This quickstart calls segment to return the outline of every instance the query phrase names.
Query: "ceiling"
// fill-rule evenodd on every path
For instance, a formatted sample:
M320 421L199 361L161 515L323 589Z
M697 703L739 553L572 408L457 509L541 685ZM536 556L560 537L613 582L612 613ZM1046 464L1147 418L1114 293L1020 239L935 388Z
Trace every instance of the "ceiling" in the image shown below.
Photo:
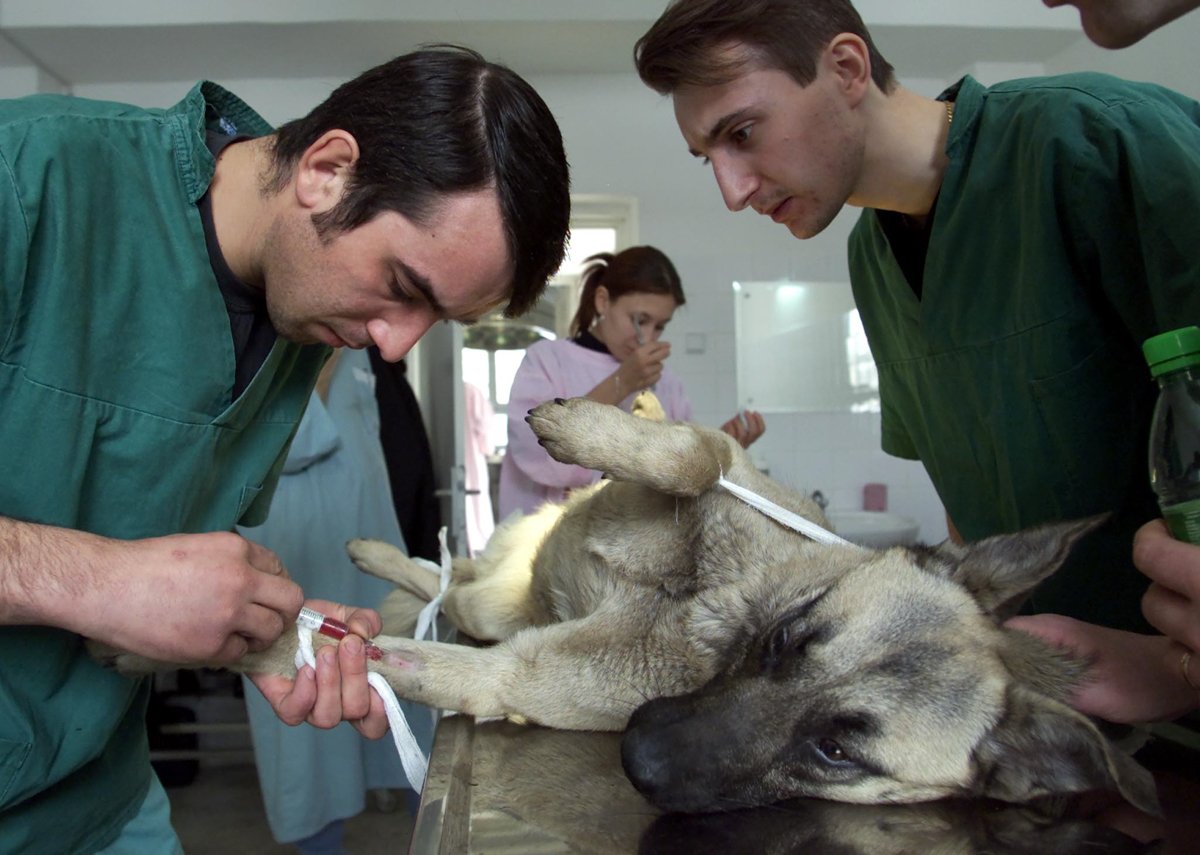
M632 45L650 25L663 3L626 0L596 0L591 6L604 11L583 14L568 0L515 3L511 0L491 0L490 4L445 2L432 11L428 3L369 4L344 3L345 17L314 13L312 5L298 2L281 11L278 3L246 1L234 7L210 0L200 4L109 2L102 4L64 4L53 1L0 0L0 50L0 64L31 63L67 86L124 81L177 81L211 77L230 80L258 78L344 78L426 42L465 43L525 74L631 73ZM960 22L951 26L890 21L871 26L875 41L903 78L955 76L974 63L1041 63L1082 38L1076 25L1064 28L1033 0L1020 0L1033 6L1032 25ZM96 8L137 11L96 18ZM259 15L233 14L230 9L259 11ZM420 13L405 18L406 5Z

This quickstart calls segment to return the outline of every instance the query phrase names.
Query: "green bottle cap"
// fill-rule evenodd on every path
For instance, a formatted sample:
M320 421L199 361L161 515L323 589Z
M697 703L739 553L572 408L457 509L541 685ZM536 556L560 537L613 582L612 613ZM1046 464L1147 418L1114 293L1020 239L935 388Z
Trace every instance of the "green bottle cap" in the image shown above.
M1200 365L1200 329L1195 326L1188 326L1154 336L1146 340L1143 345L1143 352L1153 377L1172 372L1195 365Z

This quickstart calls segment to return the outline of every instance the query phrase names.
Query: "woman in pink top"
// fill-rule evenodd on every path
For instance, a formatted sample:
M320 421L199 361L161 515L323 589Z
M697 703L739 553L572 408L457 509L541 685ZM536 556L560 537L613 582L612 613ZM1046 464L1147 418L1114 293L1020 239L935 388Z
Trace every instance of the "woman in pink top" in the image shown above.
M672 262L654 246L631 247L617 254L603 253L589 258L585 264L579 310L571 324L571 338L537 342L529 348L515 376L508 406L508 444L500 472L499 517L504 519L517 509L529 513L546 501L561 501L570 490L595 483L603 473L554 461L540 445L525 419L528 410L550 399L582 396L628 410L636 392L651 387L660 401L669 420L688 421L693 415L680 378L663 364L670 353L670 344L659 339L677 308L686 302L679 276ZM765 431L760 414L749 411L728 421L721 428L747 447Z

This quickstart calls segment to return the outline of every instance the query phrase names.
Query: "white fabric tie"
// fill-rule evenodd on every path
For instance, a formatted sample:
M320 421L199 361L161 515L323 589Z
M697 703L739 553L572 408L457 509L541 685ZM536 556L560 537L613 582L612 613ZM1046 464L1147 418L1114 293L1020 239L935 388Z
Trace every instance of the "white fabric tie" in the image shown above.
M421 794L428 767L428 762L407 722L394 691L382 674L368 671L368 682L383 701L393 740L402 766L411 786L416 793ZM410 559L424 568L440 575L440 592L419 614L414 639L421 640L428 634L431 640L437 641L436 618L450 580L451 560L446 540L446 527L439 531L441 566L420 558ZM297 626L299 644L295 660L297 670L306 664L315 669L316 665L311 630L301 625ZM432 710L435 722L439 711Z
M442 527L439 532L440 554L441 562L440 566L426 559L417 557L409 559L426 570L440 575L439 593L419 613L414 635L415 640L423 640L428 634L429 640L437 641L437 618L449 584L451 575L451 560L446 540L447 527Z
M776 504L756 493L729 481L722 474L717 484L781 524L819 543L830 545L855 545L815 523Z
M412 788L418 793L422 791L428 764L404 716L394 692L383 676L376 672L368 672L368 682L383 701L391 732L402 766ZM306 664L315 669L316 665L311 630L297 625L299 644L296 657L297 670Z

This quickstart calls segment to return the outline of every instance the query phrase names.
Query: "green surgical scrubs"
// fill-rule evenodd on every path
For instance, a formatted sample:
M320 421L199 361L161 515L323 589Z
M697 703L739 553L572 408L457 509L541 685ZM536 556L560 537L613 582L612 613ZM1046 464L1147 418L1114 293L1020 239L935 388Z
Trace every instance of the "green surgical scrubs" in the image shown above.
M1158 515L1147 476L1148 425L1156 391L1140 354L1140 342L1157 332L1200 321L1200 246L1195 222L1200 215L1200 105L1168 90L1091 73L1007 82L986 89L968 76L945 94L957 103L945 150L949 161L932 220L922 282L912 284L901 270L876 210L864 211L849 240L852 287L879 371L884 451L923 462L953 522L967 541L1042 523L1111 512L1109 523L1081 543L1062 570L1039 588L1025 610L1058 612L1106 625L1147 631L1139 601L1147 582L1131 564L1131 538L1138 525Z
M218 530L262 522L290 441L327 350L278 341L248 389L233 401L234 355L228 316L211 268L196 204L211 182L216 164L205 145L205 125L219 123L223 132L256 136L271 128L241 101L213 84L203 83L170 109L156 111L54 95L0 103L0 516L83 530L122 539ZM92 663L75 634L48 627L0 626L0 852L92 852L110 842L144 799L151 777L144 720L149 681L126 678Z

